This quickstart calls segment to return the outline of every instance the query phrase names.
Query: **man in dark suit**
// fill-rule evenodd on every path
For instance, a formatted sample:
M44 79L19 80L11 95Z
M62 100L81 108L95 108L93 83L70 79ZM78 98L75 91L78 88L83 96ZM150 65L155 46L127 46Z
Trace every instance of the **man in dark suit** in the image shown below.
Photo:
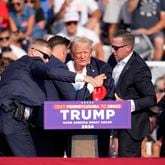
M6 144L10 148L11 152L10 154L17 156L36 156L36 153L31 136L28 129L27 119L32 108L36 107L41 106L46 98L45 93L44 83L43 79L55 79L65 81L74 82L77 76L75 73L70 72L64 67L58 64L54 59L50 59L51 55L51 47L48 42L42 39L38 39L33 42L29 50L28 56L25 56L18 60L14 62L6 68L2 75L0 83L0 136L1 140L0 147L0 152L4 154L6 153L5 149L8 148L2 145ZM83 82L84 76L78 74L78 80ZM49 61L50 65L44 65ZM53 63L54 67L50 64Z
M27 55L8 66L2 75L0 83L0 136L1 140L0 147L0 152L5 155L10 153L5 150L9 147L11 151L10 152L11 155L20 156L36 156L36 153L31 136L29 132L27 122L24 117L24 110L28 108L29 109L32 107L41 105L41 104L45 99L45 95L44 93L37 83L32 77L33 66L42 64L46 65L43 63L49 60L48 59L51 55L51 48L47 42L38 40L33 43L29 52L29 56ZM34 56L33 58L30 56ZM6 146L3 145L6 144Z
M35 128L31 128L32 135L36 146L38 156L50 156L63 157L67 144L66 145L67 139L67 131L65 130L44 130L43 127L43 121L44 117L43 108L42 106L39 110L35 110L33 114L31 119L32 123L36 126ZM76 100L77 97L83 93L83 91L86 91L86 97L88 97L89 96L91 91L85 88L85 87L80 90L76 91L71 83L57 80L45 80L45 87L48 101L70 100ZM52 58L54 58L58 64L59 65L64 65L67 67L65 63L68 47L70 43L71 42L67 39L63 37L59 36L55 36L51 38L48 41L52 48ZM102 85L105 77L103 73L95 78L95 83L94 87ZM91 84L87 83L90 86L94 86ZM55 65L52 62L51 65ZM50 64L48 63L48 64L50 68Z
M70 71L78 73L81 73L85 75L89 75L93 77L94 77L102 73L106 74L107 79L105 79L103 84L106 89L107 93L101 100L113 100L114 96L114 82L111 75L111 70L108 64L98 59L91 57L92 49L93 44L92 41L84 37L76 37L72 42L70 47L71 53L71 55L73 60L67 62ZM110 130L103 129L105 130L77 130L76 133L79 134L93 134L97 135L98 143L98 156L101 157L108 157L109 145ZM91 92L92 91L90 95L87 94L86 91L82 92L77 99L78 100L93 100L96 98L94 98L92 93L94 90L94 88L91 88ZM76 90L80 90L81 89L85 86L87 87L85 83L74 83L73 85ZM97 98L96 100L98 100L101 98Z
M116 100L130 100L131 104L131 111L132 117L131 122L131 129L124 129L118 130L119 146L118 153L120 157L141 157L141 143L144 137L149 134L149 107L155 106L156 100L154 87L151 81L151 73L149 68L144 61L137 53L133 51L134 43L134 36L130 32L124 31L119 31L113 36L112 43L112 54L109 59L108 62L113 69L112 75L114 79L116 88L115 94Z
M160 157L165 157L165 94L158 103L157 105L159 110L158 112L160 113L157 120L158 120L157 123L159 127L158 126L157 135L157 139L161 141L162 143L160 149Z

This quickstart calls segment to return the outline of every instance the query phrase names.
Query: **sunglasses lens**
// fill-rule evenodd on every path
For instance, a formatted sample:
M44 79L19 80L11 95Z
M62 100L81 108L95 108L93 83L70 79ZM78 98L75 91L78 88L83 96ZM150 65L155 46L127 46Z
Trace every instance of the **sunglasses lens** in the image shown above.
M165 89L158 89L158 93L164 93L165 91Z
M4 41L9 40L9 37L2 37L1 39L0 37L0 41Z
M34 48L30 48L35 50L42 54L44 59L50 59L50 56L47 54L38 49Z
M16 6L20 6L22 4L20 3L14 3L11 5Z
M111 47L116 51L120 50L119 49L124 47L128 45L117 46L113 45Z
M45 59L49 59L49 56L48 55L43 53L43 58Z
M116 52L119 48L117 46L112 46L112 47Z
M73 25L71 24L77 25L77 22L75 21L70 21L72 22L68 22L66 23L67 27L69 25Z
M32 0L25 0L25 3L34 3L36 1Z

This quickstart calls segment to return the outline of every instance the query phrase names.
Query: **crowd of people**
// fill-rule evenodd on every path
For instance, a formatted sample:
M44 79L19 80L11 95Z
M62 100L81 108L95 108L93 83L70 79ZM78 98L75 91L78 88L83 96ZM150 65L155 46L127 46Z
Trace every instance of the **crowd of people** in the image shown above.
M141 36L145 40L143 37L145 35L151 42L153 46L154 51L148 55L147 59L158 61L164 60L163 50L164 42L164 23L165 17L164 15L165 5L163 0L146 0L98 0L60 0L62 1L54 0L0 0L0 27L9 27L12 33L12 37L17 45L21 46L23 49L27 50L29 46L29 42L33 39L47 35L53 35L60 34L65 36L71 39L76 36L82 36L85 34L86 36L94 41L94 47L95 53L93 52L94 56L97 56L99 59L106 60L103 49L103 45L107 45L111 46L112 37L114 33L120 29L125 29L129 30L137 36Z
M164 52L165 4L165 0L52 0L0 0L0 107L0 155L5 156L45 156L64 157L64 154L71 158L71 137L75 134L88 134L96 135L98 143L98 157L113 157L114 152L116 157L165 157L164 113L165 101L165 76L163 75L156 80L153 85L151 71L141 54L135 50L137 36L145 36L152 43L154 50L153 54L149 55L151 60L156 61L164 61ZM108 129L67 131L61 130L45 130L43 125L44 119L44 101L84 100L93 100L93 91L99 87L103 87L107 90L102 100L125 100L130 101L131 107L131 129L126 129L112 130ZM106 56L103 45L108 45L110 49L108 59ZM114 143L114 150L112 153L112 140ZM152 145L149 150L150 141Z

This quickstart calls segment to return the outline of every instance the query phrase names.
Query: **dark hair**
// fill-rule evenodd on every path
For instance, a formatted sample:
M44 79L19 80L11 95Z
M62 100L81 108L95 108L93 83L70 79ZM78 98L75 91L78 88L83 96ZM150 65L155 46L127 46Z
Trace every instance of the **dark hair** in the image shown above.
M7 32L11 33L11 32L10 28L6 27L8 28L4 27L2 28L0 28L0 34L1 34L7 31Z
M33 45L38 45L48 47L51 49L52 48L50 43L47 41L41 38L37 38L39 39L36 39L32 42L31 47L35 46Z
M56 35L52 37L48 40L48 42L51 46L52 47L56 46L57 45L66 45L64 46L68 47L70 43L70 40L66 38L61 36Z
M123 40L124 44L127 44L134 45L135 41L135 38L133 34L131 34L131 32L125 30L121 30L119 31L113 35L113 38L116 38L121 37Z

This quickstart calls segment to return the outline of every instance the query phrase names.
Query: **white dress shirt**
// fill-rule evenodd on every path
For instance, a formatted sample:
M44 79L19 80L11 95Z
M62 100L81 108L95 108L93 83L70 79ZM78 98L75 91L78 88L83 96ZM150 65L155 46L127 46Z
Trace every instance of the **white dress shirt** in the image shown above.
M75 89L75 90L79 90L83 88L85 84L85 82L74 82L76 83L72 83L72 84ZM74 66L74 61L70 60L71 61L67 62L67 65L70 71L75 72L76 72ZM87 86L87 88L91 94L93 92L94 88L92 84L88 83ZM85 75L87 75L87 71L86 67L84 67L81 73L81 75L87 76Z
M133 53L132 51L129 55L122 60L118 62L116 66L114 68L112 74L113 80L114 78L115 85L115 87L119 79L121 73L123 69L131 57ZM135 104L133 100L129 100L131 101L131 112L135 111Z

